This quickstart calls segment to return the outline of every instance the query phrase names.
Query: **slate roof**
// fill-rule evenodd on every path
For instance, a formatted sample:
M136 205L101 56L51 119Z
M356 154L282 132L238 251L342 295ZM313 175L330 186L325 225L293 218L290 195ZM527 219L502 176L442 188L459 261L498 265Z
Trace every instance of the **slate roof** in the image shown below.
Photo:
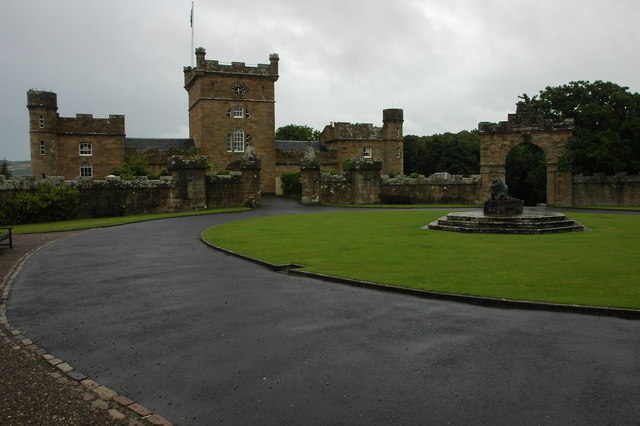
M144 151L150 149L157 149L160 151L167 151L171 149L186 149L193 148L195 145L193 139L172 139L150 138L125 138L125 148L132 148L140 151Z
M310 143L315 150L323 152L328 151L323 141L302 141L280 140L275 140L275 149L285 152L291 152L296 150L300 152L305 152Z

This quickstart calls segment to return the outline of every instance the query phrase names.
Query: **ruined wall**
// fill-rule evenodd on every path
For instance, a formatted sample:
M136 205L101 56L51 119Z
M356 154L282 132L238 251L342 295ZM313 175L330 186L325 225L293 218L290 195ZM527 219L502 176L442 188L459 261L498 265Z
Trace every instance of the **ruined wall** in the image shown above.
M573 206L603 206L636 207L640 206L640 175L628 175L625 173L619 173L615 175L596 174L593 176L587 176L579 175L573 176Z

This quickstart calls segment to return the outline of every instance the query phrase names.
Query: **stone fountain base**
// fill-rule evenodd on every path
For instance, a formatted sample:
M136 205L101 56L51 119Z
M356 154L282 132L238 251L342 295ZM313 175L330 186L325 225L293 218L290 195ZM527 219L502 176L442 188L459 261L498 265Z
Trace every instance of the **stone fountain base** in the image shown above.
M584 231L589 229L560 213L540 211L536 209L531 209L512 216L496 215L487 215L482 212L452 212L427 225L422 229L428 229L454 232L477 233L522 234L542 234Z

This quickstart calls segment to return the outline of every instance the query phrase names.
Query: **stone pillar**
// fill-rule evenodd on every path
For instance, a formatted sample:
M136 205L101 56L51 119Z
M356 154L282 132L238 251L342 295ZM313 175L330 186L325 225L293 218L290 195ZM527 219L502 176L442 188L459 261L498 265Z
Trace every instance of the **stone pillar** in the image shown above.
M206 185L205 174L207 167L207 156L198 156L194 159L186 159L182 156L171 156L168 162L168 169L173 179L173 184L170 206L175 210L188 210L203 209L207 208L206 197Z
M257 207L261 205L260 175L261 169L261 160L257 156L253 146L249 144L242 159L241 168L242 172L241 183L241 188L243 199L243 205L247 207Z
M301 160L300 166L301 170L301 204L321 204L320 193L320 165L315 155L315 152L311 146L309 146L306 151L304 156Z
M557 164L547 163L547 204L550 206L573 206L573 178L570 172L563 171L559 171Z
M369 159L355 158L351 160L350 168L352 199L352 204L380 204L381 178L382 161L378 159Z

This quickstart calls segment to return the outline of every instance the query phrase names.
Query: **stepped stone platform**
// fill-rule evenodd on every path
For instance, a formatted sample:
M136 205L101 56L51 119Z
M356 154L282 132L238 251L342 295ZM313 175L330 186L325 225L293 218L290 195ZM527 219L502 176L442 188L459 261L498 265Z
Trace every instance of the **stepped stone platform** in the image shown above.
M482 212L451 212L422 228L454 232L473 233L527 234L542 234L572 232L576 232L588 230L586 227L560 213L542 211L535 209L525 209L521 214L510 216L496 216L486 215Z

